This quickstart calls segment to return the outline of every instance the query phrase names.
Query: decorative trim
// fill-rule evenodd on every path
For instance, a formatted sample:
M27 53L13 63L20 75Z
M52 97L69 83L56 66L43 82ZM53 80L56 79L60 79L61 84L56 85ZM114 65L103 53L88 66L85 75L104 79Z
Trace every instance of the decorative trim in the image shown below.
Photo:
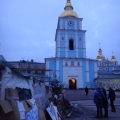
M76 75L77 76L73 75L75 76L67 76L70 77L79 77Z

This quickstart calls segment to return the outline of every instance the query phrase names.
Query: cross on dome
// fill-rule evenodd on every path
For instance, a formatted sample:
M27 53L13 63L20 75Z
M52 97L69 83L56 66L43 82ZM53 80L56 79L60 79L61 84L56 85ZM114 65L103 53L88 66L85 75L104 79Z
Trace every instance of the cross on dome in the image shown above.
M112 51L112 57L113 55L114 51L113 53Z
M99 49L101 44L102 43L99 43Z
M70 0L67 0L67 3L70 3Z

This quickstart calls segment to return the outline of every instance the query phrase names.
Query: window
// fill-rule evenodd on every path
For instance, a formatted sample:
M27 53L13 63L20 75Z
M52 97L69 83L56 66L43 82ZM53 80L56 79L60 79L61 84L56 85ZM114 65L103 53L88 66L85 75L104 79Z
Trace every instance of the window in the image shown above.
M32 98L31 92L30 89L24 89L23 87L23 89L16 87L17 93L18 91L19 101L24 101Z
M66 61L65 66L68 66L67 62Z
M64 37L62 37L62 40L64 40Z
M78 61L77 65L80 66L80 63Z
M69 42L69 50L74 50L74 46L73 48L74 44L74 43L72 39L70 39Z
M71 66L74 66L74 61L72 61L71 64Z

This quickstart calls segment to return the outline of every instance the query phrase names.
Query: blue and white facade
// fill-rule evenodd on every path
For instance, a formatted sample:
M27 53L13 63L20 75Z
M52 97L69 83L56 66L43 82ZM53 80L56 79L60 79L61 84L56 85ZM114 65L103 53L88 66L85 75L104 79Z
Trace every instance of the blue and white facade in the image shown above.
M104 87L107 91L109 88L110 87L111 87L115 90L120 90L120 65L119 65L117 60L116 59L114 55L112 55L111 60L105 59L104 55L102 55L102 49L100 48L98 52L99 53L97 57L98 63L98 76L99 77L95 78L95 87Z
M82 18L78 18L77 14L73 10L70 0L67 0L66 6L65 6L64 10L65 10L58 19L58 23L55 38L56 46L55 57L53 58L45 58L46 68L46 69L50 69L53 71L49 72L46 72L46 75L51 76L51 80L55 80L55 79L59 80L62 84L65 84L65 88L71 88L71 82L75 83L74 89L84 88L86 86L91 87L89 88L94 87L94 79L97 77L98 73L97 74L98 69L97 64L97 60L89 59L86 58L86 43L85 36L86 30L82 30Z
M58 24L56 32L55 40L56 42L56 57L75 58L86 58L86 49L85 36L85 32L87 31L83 30L82 29L82 18L74 18L70 17L62 18L64 17L59 17ZM71 43L71 47L70 45Z

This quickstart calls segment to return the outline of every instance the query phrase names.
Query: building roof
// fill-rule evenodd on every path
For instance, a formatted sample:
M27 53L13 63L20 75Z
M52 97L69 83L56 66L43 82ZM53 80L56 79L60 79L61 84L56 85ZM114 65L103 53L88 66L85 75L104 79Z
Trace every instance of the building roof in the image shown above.
M115 74L119 75L118 74L120 75L120 70L114 70L112 71L98 71L98 75L117 75Z
M0 65L1 70L2 69L6 67L10 68L13 72L15 74L19 76L26 77L34 77L45 78L49 78L49 77L43 74L36 74L30 73L26 73L22 71L19 70L24 70L20 68L21 69L17 68L16 68L10 64L6 62L1 62ZM28 69L24 69L26 70L36 70L36 68L30 68ZM47 71L52 71L50 70L44 70ZM41 70L40 68L39 70ZM37 70L38 70L38 69L37 68Z
M111 59L111 62L116 62L117 61L114 55L113 55Z

